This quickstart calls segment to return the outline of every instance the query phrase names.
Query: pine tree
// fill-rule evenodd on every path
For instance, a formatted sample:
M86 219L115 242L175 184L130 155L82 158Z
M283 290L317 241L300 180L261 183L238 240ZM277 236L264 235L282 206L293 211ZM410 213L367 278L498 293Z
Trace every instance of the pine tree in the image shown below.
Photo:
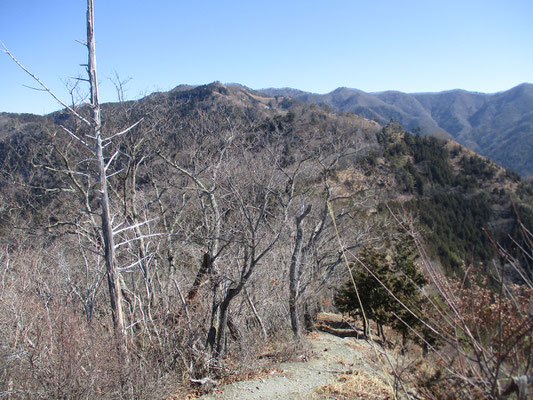
M404 345L412 328L419 325L420 316L414 310L420 309L423 300L420 289L427 281L416 266L416 253L413 241L408 238L401 238L394 247L393 254L390 258L384 253L368 247L362 251L359 258L359 265L352 265L352 272L357 286L360 302L351 280L347 281L338 291L335 297L335 304L340 311L356 316L363 316L360 301L364 309L364 334L368 331L367 320L373 320L377 323L379 332L383 336L382 325L389 325L402 334ZM413 311L408 311L407 307Z

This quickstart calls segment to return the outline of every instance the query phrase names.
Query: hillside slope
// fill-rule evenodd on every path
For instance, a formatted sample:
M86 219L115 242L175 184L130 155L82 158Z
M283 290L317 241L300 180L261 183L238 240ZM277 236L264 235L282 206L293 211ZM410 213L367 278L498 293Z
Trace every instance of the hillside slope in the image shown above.
M507 91L493 94L487 94L457 90L435 93L420 93L410 94L392 91L376 93L366 93L357 89L339 88L327 94L321 95L285 89L266 89L261 92L274 96L290 96L309 103L325 104L339 111L350 112L385 123L393 119L409 130L420 128L424 134L451 138L477 152L525 176L533 175L533 85L525 83Z
M256 92L242 86L214 84L196 87L180 86L170 92L154 94L135 102L105 104L103 110L108 129L125 125L142 117L144 129L137 138L147 144L140 150L146 167L153 168L159 164L157 153L162 149L174 157L182 151L184 143L194 142L199 129L209 136L229 129L269 141L277 136L284 165L289 166L306 153L338 152L346 139L350 144L343 150L351 154L340 159L336 170L345 181L336 183L374 194L370 208L379 208L381 203L400 199L403 205L426 210L422 220L433 245L441 242L440 234L454 239L434 248L433 255L457 268L468 253L480 262L490 259L489 243L482 232L487 227L499 240L515 228L508 195L518 192L527 197L528 188L517 176L480 157L456 143L411 136L397 123L389 123L383 128L373 121L350 114L339 114L289 98ZM0 114L0 149L5 187L11 187L13 182L26 180L25 184L6 191L12 201L19 199L25 214L37 205L44 207L57 201L57 192L50 187L64 185L60 174L51 172L61 168L61 160L52 149L67 138L61 135L57 124L73 124L72 118L62 111L46 116ZM396 111L397 120L415 115L431 124L432 116L440 116L438 121L444 121L444 114L464 112L454 125L449 121L446 128L460 133L462 138L473 137L470 121L489 124L481 117L490 111L473 112L483 103L486 109L497 103L487 103L486 96L457 91L445 95L408 95L392 92L373 95L347 89L339 89L327 95L328 103L350 107L360 104L382 113ZM472 207L479 212L481 203L467 203L463 199L479 198L488 214L477 220L469 215L465 233L458 232L466 223L461 223L448 232L442 230L446 223L435 225L430 218L441 218L433 213L450 212L440 208L449 201L462 203L460 209ZM495 95L503 108L511 107L508 98L522 98L521 92L529 88L524 86L511 93ZM297 95L306 101L318 101L320 97L290 90L288 94ZM32 218L40 218L40 211L31 213ZM260 146L255 151L259 154L266 150ZM146 184L137 190L149 190ZM43 181L51 188L42 187Z
M170 393L183 393L191 379L221 379L252 368L272 338L286 344L301 335L319 309L334 309L334 292L346 281L345 250L350 264L366 249L389 251L408 236L397 221L410 223L432 262L451 274L463 276L467 265L480 265L474 270L481 280L491 272L482 265L500 265L487 233L512 253L511 235L521 245L519 222L512 203L529 231L533 226L533 189L520 177L454 142L407 133L396 123L381 124L350 113L337 113L328 108L289 98L269 96L237 85L213 84L195 87L182 86L165 93L155 93L138 101L103 105L103 132L114 139L106 141L105 154L117 262L129 348L128 363L120 363L105 284L99 178L93 153L80 143L90 132L65 111L43 116L0 114L0 234L2 277L0 288L1 390L46 398L163 398ZM525 257L522 262L526 274L531 274L531 262ZM128 134L112 135L141 120ZM88 115L88 108L80 105L77 112ZM509 279L515 279L508 267L502 265Z

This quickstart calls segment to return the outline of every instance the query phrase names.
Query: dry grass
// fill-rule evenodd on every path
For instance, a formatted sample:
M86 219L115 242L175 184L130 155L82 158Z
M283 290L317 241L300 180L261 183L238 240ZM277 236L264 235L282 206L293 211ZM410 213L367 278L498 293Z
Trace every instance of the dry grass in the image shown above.
M375 400L383 400L393 398L393 394L390 388L382 378L368 373L364 371L354 371L354 372L341 375L336 383L329 384L316 390L316 394L312 398L319 399L323 399L352 400L356 399Z

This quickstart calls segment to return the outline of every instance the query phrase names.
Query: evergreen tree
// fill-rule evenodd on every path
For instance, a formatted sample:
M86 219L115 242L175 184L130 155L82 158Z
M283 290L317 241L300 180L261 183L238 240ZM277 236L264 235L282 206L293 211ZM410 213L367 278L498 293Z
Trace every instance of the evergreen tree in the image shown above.
M419 316L415 310L420 309L420 305L423 301L420 289L426 282L425 278L420 272L415 264L416 256L415 246L412 240L408 238L401 238L394 247L392 257L389 257L384 253L368 247L360 253L360 265L352 265L352 271L361 303L360 304L354 287L350 279L338 291L335 297L335 304L340 311L356 316L363 316L362 306L367 320L373 320L377 323L379 332L383 336L382 325L390 325L402 334L404 344L409 336L410 328L419 324ZM368 330L367 321L363 318L365 336ZM411 309L415 314L405 309L405 307Z
M395 277L392 281L391 292L403 303L404 307L392 298L391 300L394 304L391 311L395 313L392 319L392 327L402 334L402 344L405 346L407 339L412 329L421 325L420 320L422 316L416 312L424 301L420 290L423 285L427 283L427 280L417 267L415 261L417 257L416 250L413 241L409 238L402 238L396 246L393 258L393 264ZM408 311L404 306L408 307L412 311Z

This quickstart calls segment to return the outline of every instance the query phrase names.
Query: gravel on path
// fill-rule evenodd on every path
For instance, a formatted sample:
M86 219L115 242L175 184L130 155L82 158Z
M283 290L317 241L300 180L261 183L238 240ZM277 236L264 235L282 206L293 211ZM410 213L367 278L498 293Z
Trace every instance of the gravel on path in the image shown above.
M368 364L368 355L372 352L371 344L363 340L357 340L353 338L342 338L323 332L314 333L310 339L311 355L307 361L281 363L274 369L272 375L253 380L237 382L217 389L212 393L202 396L201 399L210 400L256 400L278 399L283 400L288 399L292 400L305 399L321 399L316 390L323 386L336 382L339 375L357 370L362 370L374 374L377 366Z

